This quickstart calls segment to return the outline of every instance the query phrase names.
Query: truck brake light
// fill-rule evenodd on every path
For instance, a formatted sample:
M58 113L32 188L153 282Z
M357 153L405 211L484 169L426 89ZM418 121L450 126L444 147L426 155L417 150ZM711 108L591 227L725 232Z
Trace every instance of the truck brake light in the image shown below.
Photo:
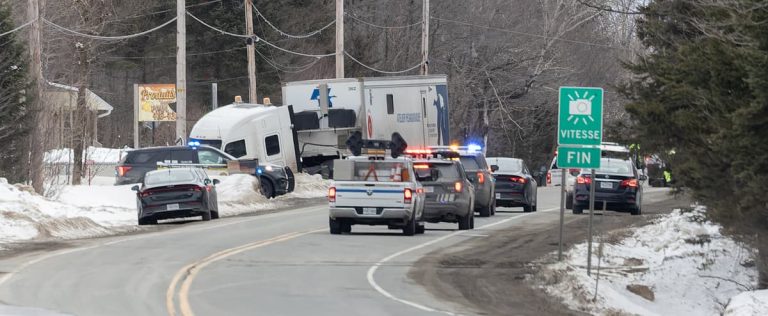
M463 188L463 186L462 182L456 182L454 185L454 191L457 192L461 192Z
M580 176L579 176L576 178L577 184L590 184L592 183L592 179L588 177Z
M477 176L478 182L479 184L483 184L485 181L483 172L477 172Z
M547 184L550 185L551 185L552 180L551 177L551 172L547 172L546 181Z
M524 184L528 181L526 180L528 179L516 176L512 176L511 178L510 176L510 181L519 183Z
M336 188L334 187L330 187L328 193L328 201L331 202L336 202Z
M410 204L412 201L413 196L413 192L411 188L405 188L404 191L404 204Z

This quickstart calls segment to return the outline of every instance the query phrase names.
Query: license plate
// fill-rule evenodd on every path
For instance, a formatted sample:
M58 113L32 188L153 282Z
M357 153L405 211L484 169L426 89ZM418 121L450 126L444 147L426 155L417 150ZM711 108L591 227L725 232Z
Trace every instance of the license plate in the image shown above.
M434 191L434 187L432 187L426 186L428 187L424 187L425 192L429 193L433 193Z
M500 199L501 197L501 193L496 193L495 196L496 199Z
M377 209L375 208L363 208L363 215L377 215Z
M168 211L177 210L180 208L178 203L174 204L169 204L167 205L167 209Z
M600 188L609 189L613 188L613 184L610 182L600 182Z

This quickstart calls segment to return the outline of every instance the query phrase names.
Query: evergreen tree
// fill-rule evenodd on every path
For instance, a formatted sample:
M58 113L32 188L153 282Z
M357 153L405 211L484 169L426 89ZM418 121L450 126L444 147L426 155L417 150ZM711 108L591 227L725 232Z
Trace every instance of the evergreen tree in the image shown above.
M733 232L749 237L758 236L756 243L759 250L758 267L761 273L759 288L768 288L768 196L764 193L768 180L768 88L768 30L763 26L768 20L768 13L759 0L735 0L724 2L714 2L702 0L654 0L643 9L645 15L638 22L638 34L649 53L627 67L636 74L636 79L625 86L624 91L634 102L626 107L635 120L639 136L645 146L662 153L675 153L667 156L671 164L676 186L690 188L695 198L708 206L710 216Z
M7 178L9 182L21 182L28 178L28 159L27 155L28 141L27 137L30 127L32 114L27 110L30 106L30 93L31 86L28 77L28 65L25 48L18 41L17 32L0 37L0 177ZM4 2L0 1L0 33L5 33L15 28L12 20L9 6Z

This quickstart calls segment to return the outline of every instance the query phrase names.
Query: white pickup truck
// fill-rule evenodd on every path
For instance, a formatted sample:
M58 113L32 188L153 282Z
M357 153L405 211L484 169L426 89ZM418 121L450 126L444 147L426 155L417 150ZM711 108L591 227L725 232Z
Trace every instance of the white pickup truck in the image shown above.
M347 159L338 159L334 161L334 178L328 192L329 206L329 225L331 234L350 233L352 225L360 224L365 225L386 225L392 229L401 228L405 236L424 233L424 225L422 218L425 196L423 187L417 180L414 173L412 161L407 158L385 159L370 157L351 157Z

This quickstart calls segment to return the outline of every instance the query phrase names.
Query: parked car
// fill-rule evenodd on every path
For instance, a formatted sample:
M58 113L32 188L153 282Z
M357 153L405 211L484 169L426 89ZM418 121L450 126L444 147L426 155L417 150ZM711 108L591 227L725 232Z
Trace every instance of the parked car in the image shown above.
M390 228L402 229L403 234L407 236L424 233L424 225L422 218L424 207L424 190L421 183L417 181L413 171L412 161L407 158L370 159L362 156L346 159L338 159L334 161L334 178L328 191L329 213L329 229L331 234L350 233L353 225L386 225Z
M474 211L475 191L462 166L458 161L433 159L435 160L418 159L414 161L413 167L417 179L423 186L425 193L425 206L422 219L427 222L435 223L440 222L447 222L458 223L459 230L474 229Z
M475 212L478 212L480 217L488 217L495 214L495 187L490 168L487 163L484 155L481 150L481 147L476 145L470 145L466 146L436 146L428 147L431 151L439 153L447 151L457 152L459 155L459 159L468 178L472 182L475 192Z
M595 209L602 209L603 201L607 203L607 209L620 211L627 210L633 215L640 215L642 211L642 202L643 190L642 181L646 180L645 176L640 174L630 159L601 158L601 167L595 170L595 179L591 179L591 171L585 169L582 173L577 176L573 194L572 208L573 214L581 214L585 208L589 207L590 186L595 184Z
M536 180L522 159L502 157L490 157L486 159L488 163L494 171L493 176L495 180L495 197L497 206L508 207L518 207L522 206L525 212L535 212L537 209L537 191L538 185Z
M141 148L127 151L116 167L116 185L136 183L141 183L144 179L145 174L150 171L171 167L194 167L203 168L215 175L227 173L227 163L237 159L230 155L210 146L196 144L191 146L172 146ZM290 168L273 165L258 164L256 167L253 175L259 177L261 193L266 197L270 198L288 193L293 191L295 184L294 176ZM247 160L243 162L257 164L255 160Z
M170 169L151 171L146 173L141 186L137 185L133 186L132 190L136 191L138 212L138 225L144 225L157 224L158 220L165 219L202 216L203 221L219 218L216 187L220 180L211 180L203 170L198 168L174 168Z

